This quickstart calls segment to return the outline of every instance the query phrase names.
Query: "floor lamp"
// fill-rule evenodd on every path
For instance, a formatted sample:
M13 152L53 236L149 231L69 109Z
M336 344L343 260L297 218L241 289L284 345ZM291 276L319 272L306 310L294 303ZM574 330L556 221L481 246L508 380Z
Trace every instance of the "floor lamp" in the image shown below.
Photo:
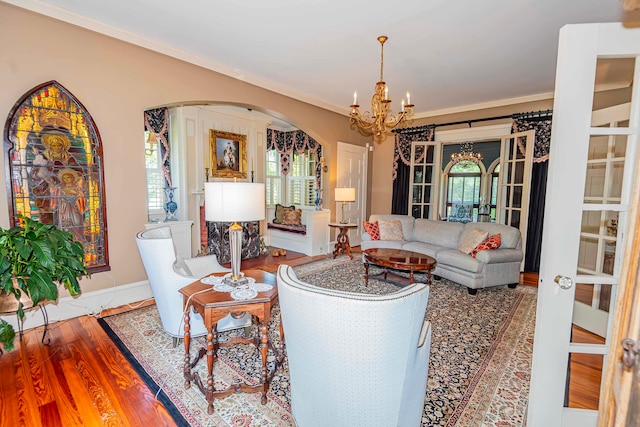
M354 202L356 197L355 188L335 188L335 202L342 202L342 211L340 224L345 224L349 222L345 219L344 208L346 204L350 202Z
M205 220L213 222L233 222L229 229L229 235L231 258L231 276L226 279L227 283L236 286L247 281L240 272L243 231L242 226L238 222L265 220L265 187L264 183L216 182L205 182Z

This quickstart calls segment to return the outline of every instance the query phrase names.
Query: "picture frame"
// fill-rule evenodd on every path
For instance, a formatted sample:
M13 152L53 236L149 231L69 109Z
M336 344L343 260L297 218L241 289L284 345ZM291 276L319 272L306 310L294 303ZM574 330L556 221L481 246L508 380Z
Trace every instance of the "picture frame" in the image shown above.
M246 140L246 135L238 134L210 129L210 162L211 176L215 178L247 178L247 163Z

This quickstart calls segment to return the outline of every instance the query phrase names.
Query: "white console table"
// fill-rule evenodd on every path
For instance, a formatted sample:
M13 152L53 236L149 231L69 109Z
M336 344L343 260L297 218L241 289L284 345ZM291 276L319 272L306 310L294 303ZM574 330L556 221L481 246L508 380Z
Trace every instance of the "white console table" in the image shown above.
M191 228L193 224L193 221L169 221L165 222L161 222L144 224L146 229L162 227L170 227L173 240L177 256L187 259L192 257L191 238Z

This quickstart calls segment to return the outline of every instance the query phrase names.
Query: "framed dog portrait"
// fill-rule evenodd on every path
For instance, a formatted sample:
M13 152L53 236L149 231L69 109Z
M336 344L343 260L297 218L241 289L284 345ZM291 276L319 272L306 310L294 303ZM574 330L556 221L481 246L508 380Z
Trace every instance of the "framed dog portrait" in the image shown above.
M219 131L211 129L210 132L210 160L211 176L221 178L247 178L247 170L246 135L237 134L228 132Z

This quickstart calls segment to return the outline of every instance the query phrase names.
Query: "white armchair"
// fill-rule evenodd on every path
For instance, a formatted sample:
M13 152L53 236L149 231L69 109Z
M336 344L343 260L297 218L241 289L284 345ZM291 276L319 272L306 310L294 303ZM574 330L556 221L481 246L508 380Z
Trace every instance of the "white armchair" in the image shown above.
M183 335L183 297L177 290L201 278L215 272L226 272L230 270L221 266L214 255L185 259L177 259L170 227L159 227L140 232L136 236L137 245L165 331L174 338L174 347ZM238 318L234 318L229 315L218 322L218 331L247 327L251 325L251 316L247 313ZM191 311L190 333L192 337L205 335L207 331L200 315Z
M417 283L407 286L394 293L385 295L369 295L324 289L299 281L290 266L281 265L278 270L277 282L290 376L292 413L297 425L306 427L343 426L418 427L421 423L426 392L431 336L430 323L424 319L429 293L429 286Z

